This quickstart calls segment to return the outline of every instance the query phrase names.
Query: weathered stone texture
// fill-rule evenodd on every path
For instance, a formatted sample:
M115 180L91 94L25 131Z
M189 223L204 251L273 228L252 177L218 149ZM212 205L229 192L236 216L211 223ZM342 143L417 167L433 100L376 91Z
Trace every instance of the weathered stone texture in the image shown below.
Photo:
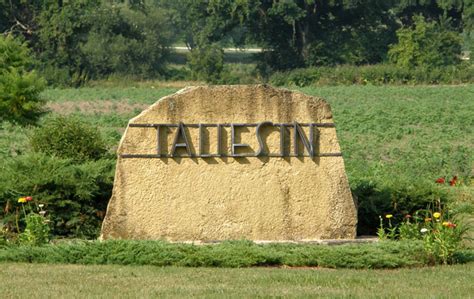
M268 240L308 240L354 238L356 227L356 211L349 187L342 157L252 157L240 158L226 157L204 158L122 158L120 154L156 154L156 130L151 128L138 128L129 126L120 143L113 193L102 228L102 238L147 239L164 239L172 241L207 241L233 239ZM163 98L131 120L128 124L175 123L258 123L266 120L275 123L333 123L332 114L329 106L324 100L298 93L262 85L245 86L190 87ZM317 152L326 153L340 152L335 128L318 128L318 143ZM280 145L278 129L267 128L263 131L269 152L278 152ZM254 127L239 130L239 142L250 144L254 151L259 148ZM216 130L211 128L207 131L206 151L215 151L217 144ZM170 129L161 142L161 147L170 152L176 129ZM197 129L187 128L193 151L198 151ZM223 129L223 151L230 151L230 128ZM288 130L288 151L293 150L291 143L293 133Z

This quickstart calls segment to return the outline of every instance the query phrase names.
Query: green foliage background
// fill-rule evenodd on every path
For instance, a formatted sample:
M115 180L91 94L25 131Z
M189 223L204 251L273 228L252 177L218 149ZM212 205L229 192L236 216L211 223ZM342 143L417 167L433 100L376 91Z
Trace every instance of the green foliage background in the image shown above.
M474 4L469 0L403 1L370 0L366 1L347 0L342 1L308 0L286 1L244 0L239 1L225 0L210 1L202 0L138 0L130 1L108 0L60 1L53 0L40 1L0 0L0 32L20 36L28 42L39 62L38 69L50 84L77 86L89 81L114 76L133 76L140 79L159 78L176 78L197 79L215 83L229 80L224 67L222 47L257 47L263 50L252 57L258 79L265 79L274 72L309 67L376 64L390 61L409 69L419 66L434 67L457 64L463 46L466 51L472 46ZM172 45L187 45L190 51L186 67L176 65Z
M422 16L418 16L414 18L414 28L404 28L397 30L398 44L392 45L388 53L390 60L401 67L409 68L421 66L422 67L439 67L459 64L461 61L460 56L462 44L462 37L454 31L448 29L446 25L439 25L434 22L426 22Z

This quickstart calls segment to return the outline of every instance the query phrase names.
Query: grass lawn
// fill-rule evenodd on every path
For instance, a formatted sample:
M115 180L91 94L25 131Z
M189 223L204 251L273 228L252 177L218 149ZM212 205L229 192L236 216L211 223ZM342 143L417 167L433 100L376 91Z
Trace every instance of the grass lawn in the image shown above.
M331 104L344 157L351 184L355 185L362 181L372 181L386 185L392 185L395 177L400 184L416 181L433 182L437 177L458 175L466 181L473 174L474 164L474 84L461 86L331 86L299 88L303 92L311 95L324 97ZM43 93L43 97L49 101L49 107L56 113L76 114L85 120L99 126L109 136L112 143L117 143L120 138L120 134L129 119L163 96L175 92L179 88L160 87L158 83L149 82L130 87L97 87L74 89L49 89Z
M457 174L469 186L474 167L474 85L447 86L329 86L300 88L299 90L311 95L324 97L331 104L350 182L353 188L365 183L374 183L381 188L395 188L416 183L420 185L433 184L434 180L442 176L449 178ZM108 138L112 145L117 144L128 120L163 96L175 92L178 87L160 86L159 82L135 83L134 87L89 87L77 89L49 89L43 93L43 97L49 101L49 106L54 113L74 114L93 124L98 125ZM464 189L465 196L468 201L472 200L472 192Z
M375 230L373 223L378 223L378 216L381 210L371 211L372 201L401 202L398 206L407 206L404 201L414 205L423 200L436 201L440 196L456 203L450 208L473 215L474 211L474 191L473 187L474 158L474 84L451 86L325 86L298 88L304 93L325 98L331 104L352 192L358 199L367 203L362 205L365 217L360 217L359 234L373 234ZM76 89L48 89L42 94L53 114L74 115L91 124L99 127L106 139L112 152L115 150L128 121L158 99L176 91L182 86L151 81L147 82L132 82L127 85L109 85L105 82L98 82L95 86ZM0 156L14 156L27 147L27 130L11 126L0 132ZM454 175L459 177L460 186L454 187L446 186L436 189L435 179L445 177L448 182ZM385 211L391 211L391 206L386 206ZM399 211L397 217L402 217L403 211ZM432 192L442 188L442 196L439 191ZM424 203L418 206L426 207Z
M468 298L474 294L474 263L450 266L393 270L336 270L312 268L252 268L234 269L161 267L145 266L118 266L112 265L96 266L2 263L0 267L0 293L2 298L37 298L51 297L72 298L81 297L85 298L106 297L132 298L153 297L242 297L327 297L378 298L382 297L399 298Z
M298 88L303 92L311 95L324 97L331 104L352 192L360 199L403 201L413 202L413 198L436 200L436 194L431 196L437 178L445 176L447 181L454 176L459 176L460 187L443 186L443 192L456 203L455 210L474 214L474 192L473 186L474 161L474 84L452 86L326 86ZM52 114L74 115L91 124L100 128L112 153L115 151L128 120L162 97L176 91L186 83L180 82L130 82L123 85L104 82L93 83L91 87L46 90L41 94ZM2 123L0 127L0 159L6 161L29 150L28 137L31 128ZM370 217L362 220L361 224L377 222L379 216L369 211ZM373 228L359 231L363 234L374 233Z

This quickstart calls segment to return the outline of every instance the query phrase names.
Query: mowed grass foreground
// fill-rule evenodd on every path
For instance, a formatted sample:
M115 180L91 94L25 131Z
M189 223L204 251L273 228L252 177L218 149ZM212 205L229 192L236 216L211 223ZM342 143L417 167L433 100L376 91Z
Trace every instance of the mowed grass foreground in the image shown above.
M149 266L83 265L60 265L5 263L0 266L0 293L2 298L43 298L50 297L73 298L94 298L98 297L117 298L196 297L323 297L378 298L382 297L397 298L470 298L474 293L474 262L462 265L392 270L339 270L311 268L251 268L239 269L156 267Z

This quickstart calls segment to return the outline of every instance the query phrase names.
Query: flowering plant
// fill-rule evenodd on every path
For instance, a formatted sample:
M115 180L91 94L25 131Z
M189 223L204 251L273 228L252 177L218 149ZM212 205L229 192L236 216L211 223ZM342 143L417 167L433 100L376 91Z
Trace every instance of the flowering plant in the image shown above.
M24 197L20 197L18 201L22 206L26 226L23 232L19 234L19 239L20 243L32 245L39 245L47 243L49 240L49 235L50 229L48 224L49 220L45 216L47 211L43 210L45 204L37 204L35 201L34 207L29 203L33 202L33 197L29 196ZM16 220L17 231L20 232L19 221L19 216L17 212L17 222Z
M444 213L437 212L433 214L433 218L430 222L425 222L425 227L426 233L423 234L423 239L424 247L429 259L434 263L441 263L445 264L452 263L454 258L454 254L462 244L463 236L466 230L459 224L454 223L454 220L449 220Z
M380 239L421 240L423 241L425 251L430 262L446 264L454 262L454 253L460 248L466 229L453 219L449 219L448 214L442 211L418 210L412 215L405 214L404 221L394 226L391 221L392 216L386 217L388 221L388 227L384 227L382 217L380 217L381 222L378 231L378 235Z
M458 181L458 177L457 176L453 176L448 182L450 186L456 186L463 183ZM435 183L440 184L445 184L446 182L446 181L445 177L441 177L437 179L436 178Z
M396 237L396 233L397 227L392 225L391 218L393 218L393 214L386 214L385 217L388 221L388 226L389 227L385 228L383 222L383 218L379 215L380 221L380 226L377 232L379 239L393 239Z

